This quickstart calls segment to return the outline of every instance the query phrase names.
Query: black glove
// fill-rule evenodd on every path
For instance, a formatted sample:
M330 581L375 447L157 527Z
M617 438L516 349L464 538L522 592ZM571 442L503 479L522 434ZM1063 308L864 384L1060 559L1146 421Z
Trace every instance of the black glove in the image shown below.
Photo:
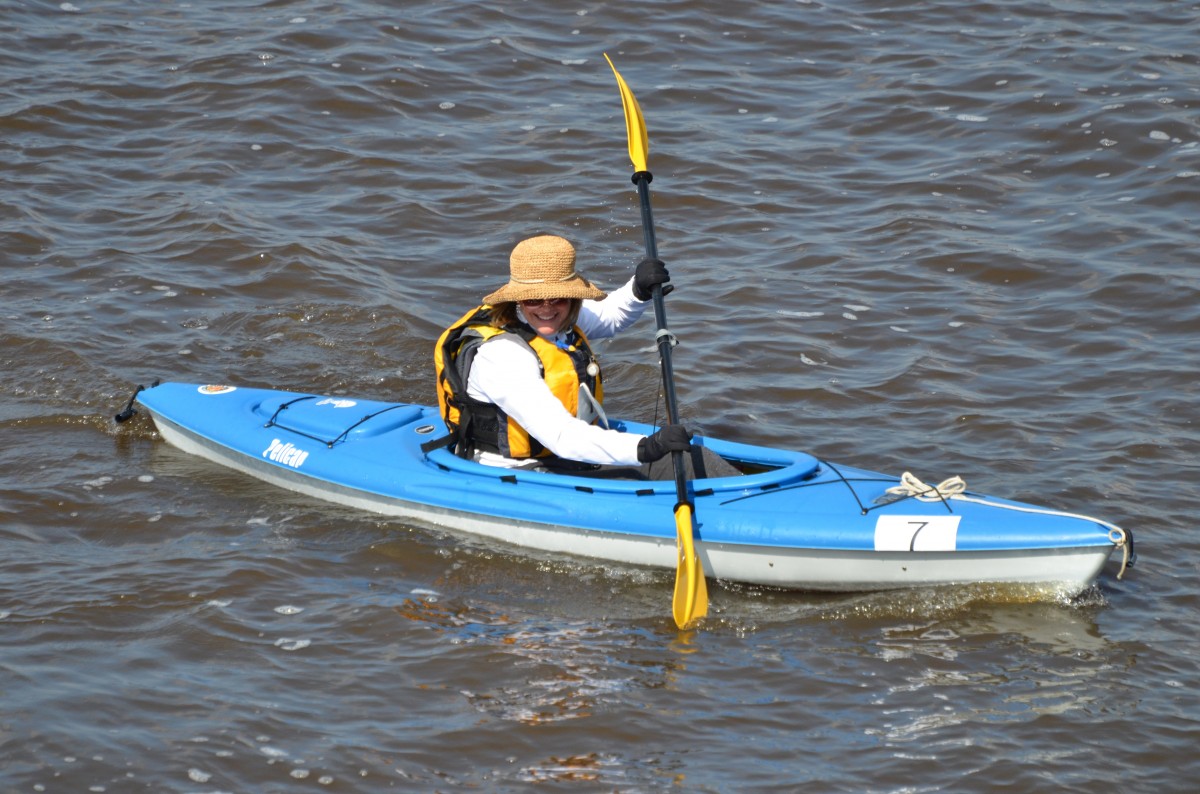
M648 301L652 296L652 290L655 285L666 285L670 278L669 273L661 259L650 257L644 257L637 265L634 277L634 295L640 301ZM673 285L663 286L662 293L665 296L674 289Z
M644 438L638 443L637 454L639 462L644 463L654 462L675 451L686 452L690 447L691 433L682 425L666 425L652 435Z

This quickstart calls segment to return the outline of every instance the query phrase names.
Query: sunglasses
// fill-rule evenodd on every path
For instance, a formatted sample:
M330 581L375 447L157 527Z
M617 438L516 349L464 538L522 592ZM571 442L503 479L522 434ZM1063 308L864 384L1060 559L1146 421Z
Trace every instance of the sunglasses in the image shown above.
M519 301L520 306L530 308L537 307L546 304L555 307L560 307L568 303L571 300L567 298L551 298L549 299L541 299L523 300Z

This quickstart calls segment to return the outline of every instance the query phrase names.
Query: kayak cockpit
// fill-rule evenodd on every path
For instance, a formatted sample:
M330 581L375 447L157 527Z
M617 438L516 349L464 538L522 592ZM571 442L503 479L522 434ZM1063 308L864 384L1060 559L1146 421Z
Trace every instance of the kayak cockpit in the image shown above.
M707 447L736 466L752 473L694 480L692 486L696 492L713 493L746 493L790 485L812 478L819 472L820 462L808 453L752 446L697 436L695 443ZM443 470L488 480L518 480L541 485L589 492L624 493L642 495L675 493L675 480L614 479L571 472L555 472L493 467L460 458L445 448L427 453L426 462Z

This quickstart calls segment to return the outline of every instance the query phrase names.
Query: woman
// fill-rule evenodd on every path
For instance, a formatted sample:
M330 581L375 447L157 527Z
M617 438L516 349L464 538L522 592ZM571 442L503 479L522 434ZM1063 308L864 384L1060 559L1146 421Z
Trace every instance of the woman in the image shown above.
M608 296L575 270L575 249L567 239L555 236L539 236L522 241L511 252L509 282L483 299L483 305L471 310L442 334L435 350L439 402L458 454L488 465L516 468L560 467L561 461L620 466L647 464L690 447L690 433L681 425L668 425L650 436L612 431L589 421L598 411L602 394L600 370L587 340L612 336L633 324L646 310L654 286L668 283L670 277L661 259L643 258L629 282Z

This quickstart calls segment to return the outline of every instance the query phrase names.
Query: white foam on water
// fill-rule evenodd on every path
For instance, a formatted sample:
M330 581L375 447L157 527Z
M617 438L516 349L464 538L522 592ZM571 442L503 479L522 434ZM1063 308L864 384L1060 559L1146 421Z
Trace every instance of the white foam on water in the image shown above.
M137 476L137 481L145 483L153 482L155 478L154 479L154 475L145 474Z
M304 611L304 608L292 605L281 605L274 609L275 612L283 615L293 615L298 614Z
M979 115L969 114L958 114L955 118L960 121L977 123L980 122L984 122L988 121L988 117Z
M302 24L307 22L307 19L304 17L295 17L289 20L290 24Z
M456 103L448 101L440 102L438 108L445 110L453 109L456 105Z
M71 12L78 12L82 9L69 2L65 2L60 4L59 8L64 11Z
M275 641L274 646L286 651L294 651L306 648L311 645L311 640L305 639L281 638Z
M204 772L198 769L193 768L188 770L188 778L195 782L202 783L207 782L211 779L212 775L209 773Z
M1149 133L1149 137L1153 140L1170 140L1169 134L1165 132L1157 130L1154 130Z
M97 488L101 488L113 482L114 478L110 476L102 476L85 482L83 486L85 490L92 490Z
M794 317L803 318L812 318L824 316L824 312L818 311L799 311L777 310L777 314Z

